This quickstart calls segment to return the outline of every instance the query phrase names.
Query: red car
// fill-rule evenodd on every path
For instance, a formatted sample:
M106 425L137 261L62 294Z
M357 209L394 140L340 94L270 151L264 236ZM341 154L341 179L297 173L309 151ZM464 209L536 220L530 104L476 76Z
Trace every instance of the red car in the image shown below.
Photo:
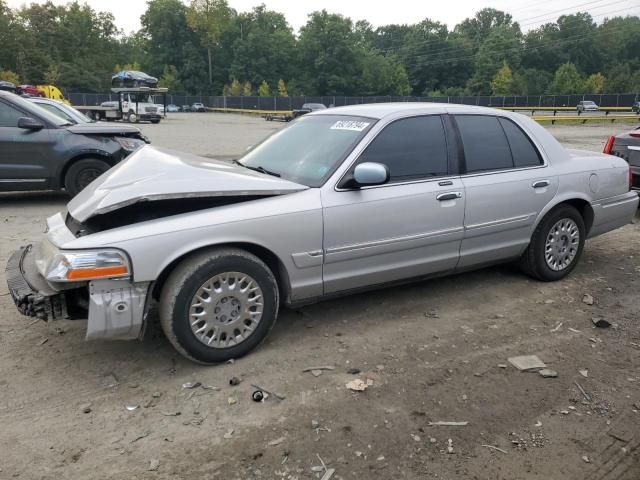
M21 85L16 88L19 95L27 95L37 97L44 97L44 94L34 86L32 85Z
M640 191L640 126L634 130L615 136L609 137L604 149L604 153L614 155L624 159L630 164L630 181L632 189Z

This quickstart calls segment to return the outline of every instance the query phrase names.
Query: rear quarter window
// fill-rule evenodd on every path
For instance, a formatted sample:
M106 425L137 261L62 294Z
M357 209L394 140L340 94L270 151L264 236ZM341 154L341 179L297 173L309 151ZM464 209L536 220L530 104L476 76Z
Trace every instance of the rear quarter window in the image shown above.
M516 168L521 167L535 166L543 164L542 158L530 139L518 126L508 119L500 118L500 122L506 134L512 155L514 164Z

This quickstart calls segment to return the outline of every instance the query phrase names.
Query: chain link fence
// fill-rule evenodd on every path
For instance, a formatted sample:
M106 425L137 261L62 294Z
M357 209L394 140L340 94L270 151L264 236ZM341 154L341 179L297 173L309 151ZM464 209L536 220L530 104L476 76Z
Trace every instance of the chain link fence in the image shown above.
M373 103L398 102L428 102L449 103L495 107L574 107L581 101L593 101L601 107L630 107L636 102L640 100L640 94L636 93L628 94L592 94L517 96L456 96L434 97L372 96L316 96L268 97L248 96L244 97L218 96L192 96L167 94L167 104L174 104L180 107L198 102L213 108L221 108L278 111L298 109L305 103L321 103L327 106L340 106ZM69 99L73 105L93 106L108 101L118 101L118 95L114 94L76 93L69 93ZM157 98L157 103L162 103L162 95Z

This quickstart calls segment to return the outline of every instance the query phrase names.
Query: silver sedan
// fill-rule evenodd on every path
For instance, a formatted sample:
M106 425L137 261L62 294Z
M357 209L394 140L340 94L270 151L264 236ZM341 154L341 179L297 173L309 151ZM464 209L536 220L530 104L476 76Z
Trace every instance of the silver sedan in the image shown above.
M20 249L10 258L6 273L14 300L21 313L51 320L88 317L87 339L106 338L133 339L142 336L150 305L157 301L161 324L170 342L180 353L197 362L211 364L244 355L259 344L273 327L280 307L307 303L359 290L518 260L526 273L541 281L558 281L570 273L578 263L586 240L629 223L638 207L638 195L630 191L628 163L614 156L566 150L543 128L527 117L508 112L468 106L402 103L336 108L307 114L258 145L232 164L146 146L96 180L68 204L68 212L48 218L48 232L42 242Z

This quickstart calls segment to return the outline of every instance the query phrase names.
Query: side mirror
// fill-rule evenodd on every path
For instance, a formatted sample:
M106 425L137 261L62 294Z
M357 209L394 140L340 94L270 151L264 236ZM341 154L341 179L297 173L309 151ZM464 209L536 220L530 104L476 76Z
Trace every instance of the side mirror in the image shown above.
M40 130L44 128L44 124L37 120L33 118L29 117L20 117L18 120L18 128L26 129L31 130Z
M364 162L356 166L352 174L350 174L340 186L343 188L358 188L368 186L381 185L387 183L390 178L390 172L387 166L383 164L374 162Z

